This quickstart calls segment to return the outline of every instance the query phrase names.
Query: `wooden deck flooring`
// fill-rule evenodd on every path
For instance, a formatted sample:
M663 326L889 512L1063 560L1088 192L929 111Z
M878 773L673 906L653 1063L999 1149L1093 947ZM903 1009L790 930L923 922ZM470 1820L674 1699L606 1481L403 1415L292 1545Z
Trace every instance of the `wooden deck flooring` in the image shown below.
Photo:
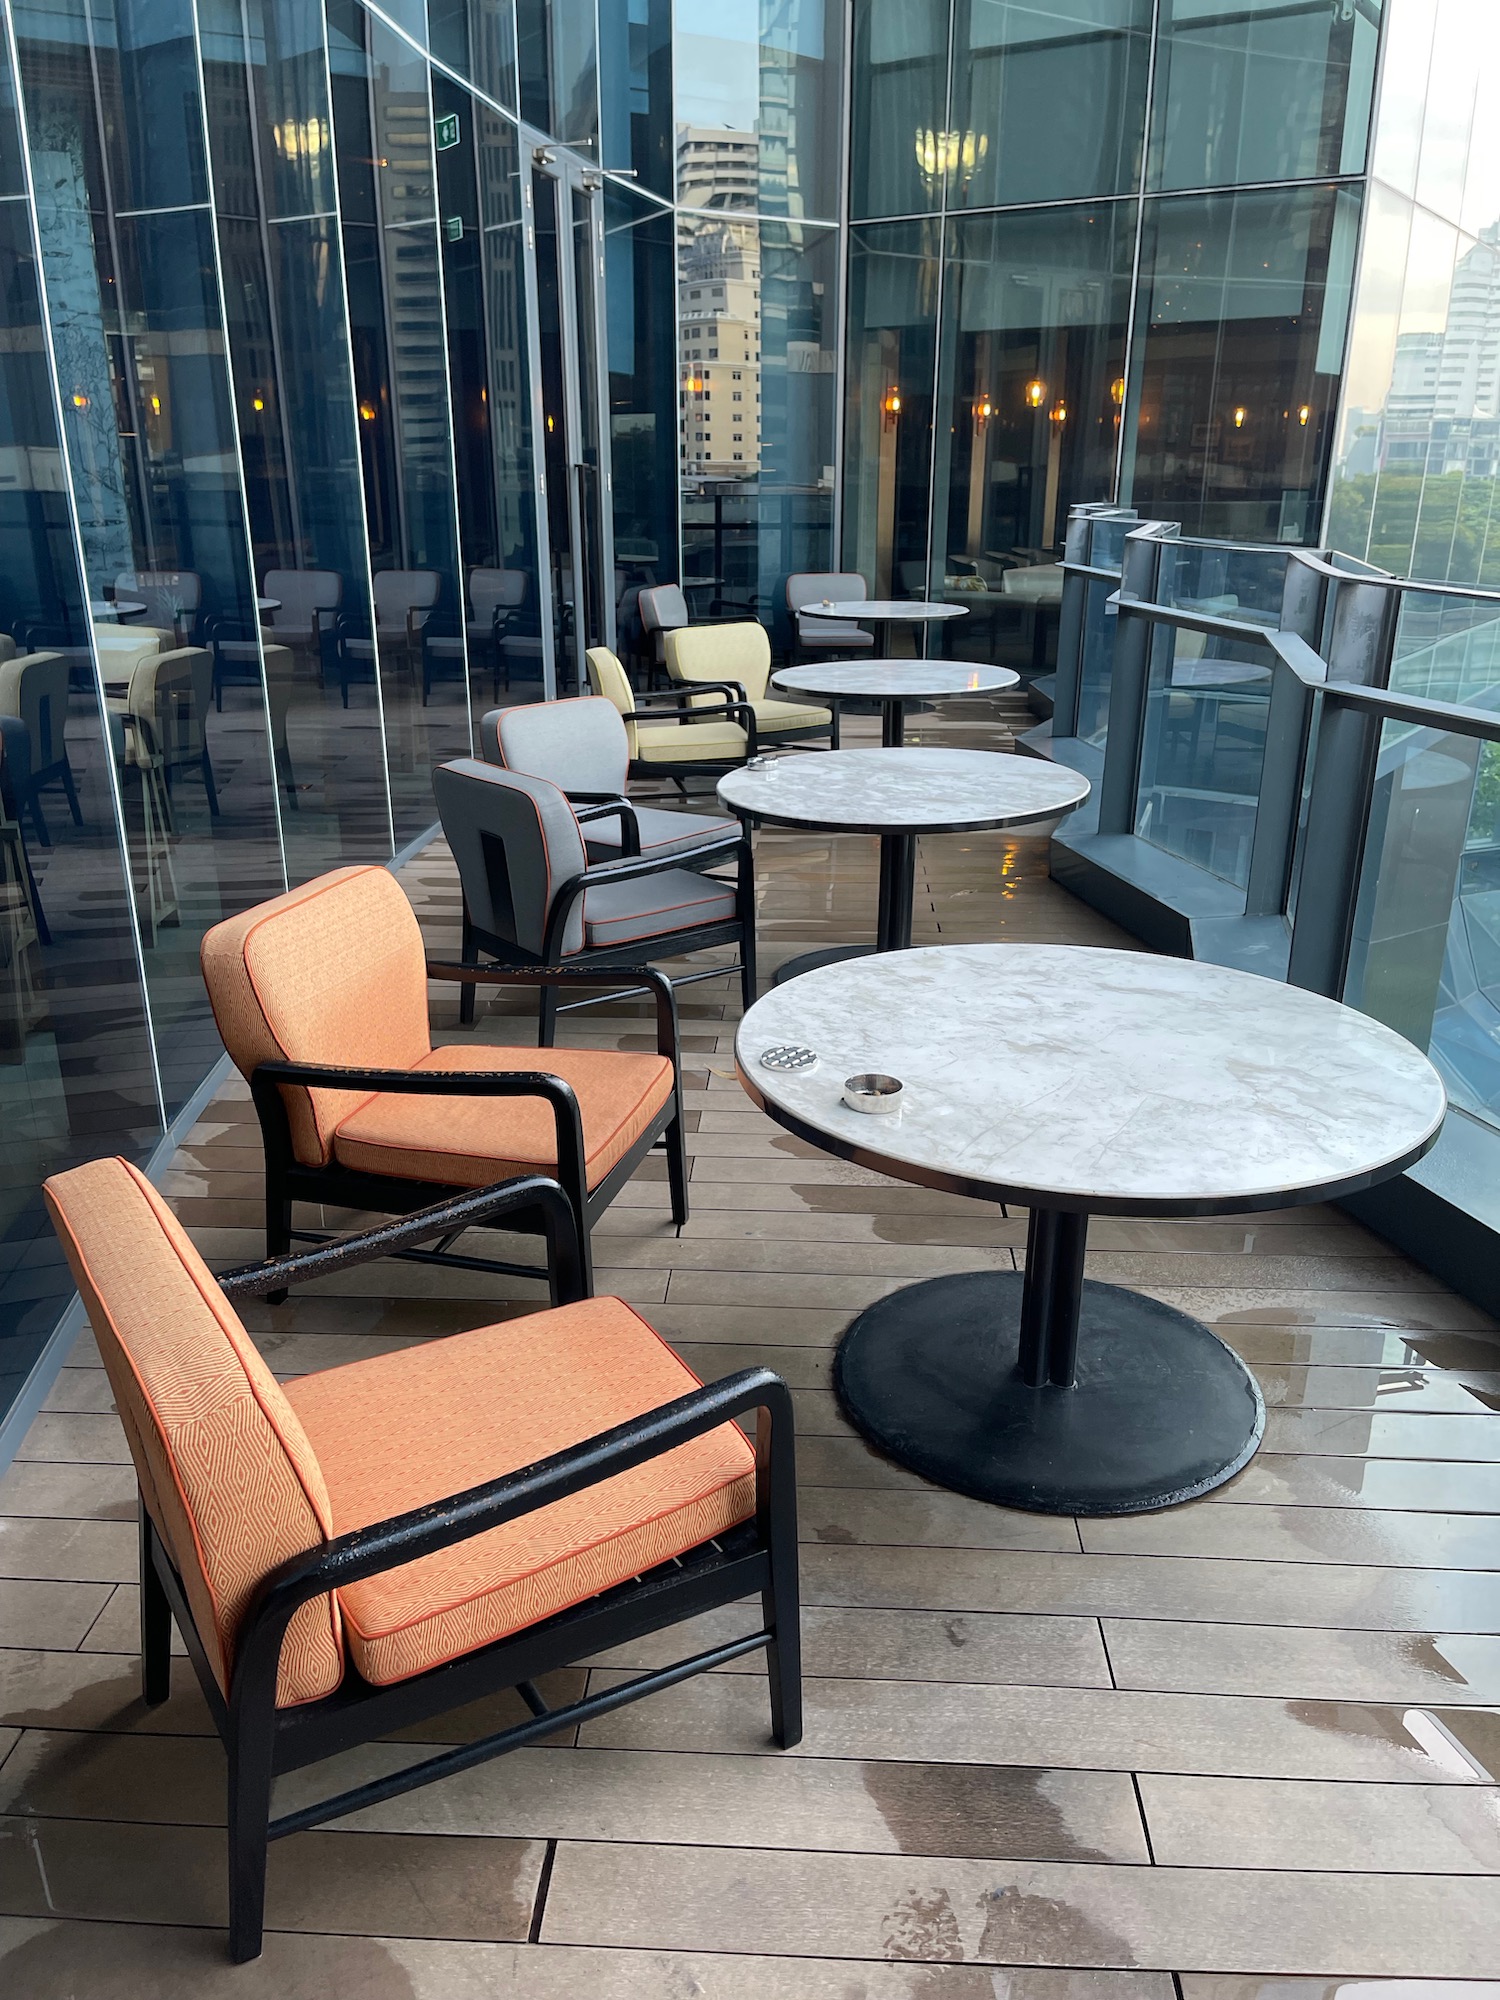
M171 1703L149 1715L136 1700L134 1481L96 1352L82 1339L0 1491L0 1990L19 1999L481 2000L1239 2000L1323 2000L1342 1979L1467 1980L1500 1977L1500 1345L1492 1322L1335 1209L1304 1209L1239 1220L1095 1224L1088 1269L1199 1314L1258 1372L1270 1411L1265 1447L1236 1482L1204 1501L1150 1517L1081 1522L1008 1513L937 1491L870 1454L843 1423L827 1383L831 1351L852 1313L899 1284L955 1269L1016 1268L1025 1216L885 1181L793 1141L752 1109L732 1073L733 981L683 996L693 1220L673 1231L659 1162L637 1177L597 1232L598 1284L640 1306L702 1376L766 1360L794 1385L800 1419L809 1726L797 1753L769 1749L763 1682L752 1659L521 1754L274 1848L265 1957L236 1971L222 1955L223 1760L183 1661ZM386 1264L316 1285L248 1319L277 1372L291 1376L524 1309L522 1282L500 1309L485 1281ZM922 844L917 941L1011 938L1130 943L1048 880L1045 840L981 836ZM760 839L763 962L873 928L874 842L769 834ZM212 1260L258 1255L259 1148L245 1089L224 1090L172 1166L167 1190ZM457 884L440 844L403 877L436 949L456 948ZM565 1039L645 1046L645 1016L626 1011L568 1016ZM995 743L988 710L955 703L912 740ZM593 1664L592 1681L669 1656L667 1638ZM528 1040L526 1018L503 1008L481 1018L483 1037ZM415 1754L401 1742L341 1760L369 1771ZM435 1027L456 1040L453 996L437 994ZM472 1734L483 1718L463 1714L426 1737Z

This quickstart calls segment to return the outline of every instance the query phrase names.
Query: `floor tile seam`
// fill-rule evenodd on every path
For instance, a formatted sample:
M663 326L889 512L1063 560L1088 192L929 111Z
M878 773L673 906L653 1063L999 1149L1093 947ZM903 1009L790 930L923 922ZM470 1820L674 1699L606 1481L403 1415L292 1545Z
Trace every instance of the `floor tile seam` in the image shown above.
M108 1611L118 1590L123 1587L117 1583L110 1587L104 1600L99 1609L80 1638L76 1647L72 1649L75 1654L82 1654L92 1633L97 1627Z
M1169 1611L1085 1610L1074 1604L1053 1608L1021 1607L1027 1616L1092 1617L1171 1625L1186 1623L1213 1625L1231 1632L1247 1625L1261 1630L1310 1632L1333 1631L1351 1634L1405 1637L1433 1635L1433 1622L1398 1624L1366 1624L1358 1625L1310 1623L1305 1619L1276 1619L1263 1616L1251 1620L1183 1614ZM804 1586L803 1606L820 1610L849 1610L865 1612L912 1612L943 1616L996 1615L999 1608L963 1603L857 1602L822 1596ZM1479 1626L1443 1624L1444 1636L1492 1639L1500 1635L1500 1624ZM1013 1551L996 1553L1034 1553Z

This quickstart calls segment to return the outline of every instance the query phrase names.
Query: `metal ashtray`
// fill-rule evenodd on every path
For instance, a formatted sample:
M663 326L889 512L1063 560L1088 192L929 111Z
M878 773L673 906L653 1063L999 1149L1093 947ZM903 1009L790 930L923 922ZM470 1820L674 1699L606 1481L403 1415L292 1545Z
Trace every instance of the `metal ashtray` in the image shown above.
M761 1066L773 1071L783 1073L804 1073L816 1066L818 1059L815 1051L803 1045L787 1044L772 1046L763 1051L759 1059Z
M845 1079L842 1092L843 1102L858 1112L873 1114L889 1114L899 1111L903 1100L904 1086L900 1079L885 1073L861 1073Z

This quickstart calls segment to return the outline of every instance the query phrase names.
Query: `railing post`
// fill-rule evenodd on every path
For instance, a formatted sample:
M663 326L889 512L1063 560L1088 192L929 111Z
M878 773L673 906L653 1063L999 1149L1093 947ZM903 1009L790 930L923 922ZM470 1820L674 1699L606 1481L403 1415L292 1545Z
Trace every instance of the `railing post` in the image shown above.
M1099 783L1099 834L1134 834L1149 673L1155 629L1149 620L1131 613L1131 600L1156 603L1163 544L1155 535L1138 533L1126 537L1112 665L1104 769Z
M1090 579L1067 572L1065 568L1059 622L1053 704L1052 733L1055 740L1076 736L1085 624L1085 613ZM1088 563L1091 511L1076 505L1069 517L1065 533L1064 563Z
M1277 916L1287 912L1312 713L1313 692L1292 668L1273 656L1271 689L1268 704L1261 778L1247 876L1245 911L1246 916Z
M1348 705L1330 691L1323 696L1310 797L1304 858L1288 967L1288 982L1335 999L1341 997L1347 972L1383 723L1378 713Z

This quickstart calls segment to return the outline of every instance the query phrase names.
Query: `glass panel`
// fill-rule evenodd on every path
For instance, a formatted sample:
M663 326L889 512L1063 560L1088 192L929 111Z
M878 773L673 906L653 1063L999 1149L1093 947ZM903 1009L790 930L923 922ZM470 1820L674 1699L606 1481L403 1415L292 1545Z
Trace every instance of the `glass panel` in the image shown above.
M854 8L851 143L849 205L853 217L920 213L941 206L944 174L940 145L947 122L948 0L906 0L898 7L885 0L857 0Z
M182 198L202 196L201 117L191 22L173 8L82 12L65 0L29 12L20 57L32 145L45 290L63 382L63 411L106 700L108 733L123 807L161 1078L170 1117L210 1066L219 1048L197 964L198 940L209 925L284 886L255 626L256 610L211 212ZM242 700L229 698L212 645L220 629L251 633ZM162 204L126 213L119 190ZM152 153L155 128L172 173Z
M1433 699L1500 711L1500 603L1461 596L1422 592L1401 595L1389 683L1395 689Z
M1261 646L1172 628L1158 628L1149 675L1136 825L1138 836L1243 889L1246 883L1263 759L1271 671Z
M949 205L975 207L1133 192L1139 184L1152 9L1151 0L957 0L950 129L938 135L941 171L946 174Z
M676 0L674 41L678 200L686 208L758 210L767 215L832 219L839 214L838 182L843 12L835 0Z
M828 569L832 561L833 451L838 244L836 231L783 224L693 221L683 218L679 232L678 271L682 422L684 584L694 607L779 618L780 582L790 571Z
M1106 743L1111 674L1117 614L1108 602L1118 584L1090 578L1086 580L1083 643L1080 667L1077 736L1101 748Z
M1491 186L1481 232L1477 237L1375 185L1362 259L1345 393L1345 413L1326 532L1333 543L1382 568L1430 580L1495 587L1500 581L1500 353L1495 332L1500 311L1500 191Z
M73 1283L41 1201L41 1180L90 1156L116 1151L139 1158L159 1134L158 1101L112 795L111 767L90 655L84 592L73 545L54 393L47 365L35 248L24 201L0 197L0 1052L0 1416L9 1408L73 1292ZM19 165L19 141L0 38L0 168Z
M633 593L676 575L678 533L677 444L669 417L676 401L673 218L610 186L605 192L605 319L608 341L609 399L615 567L621 598L616 614L622 645L631 635ZM743 407L753 407L753 389L743 381L737 386Z
M395 838L398 847L432 824L432 765L470 752L471 735L438 222L432 115L426 64L409 45L359 9L346 4L329 10L334 124L375 618L374 628L341 632L335 651L341 703L366 702L383 716Z
M474 698L478 708L540 699L544 694L530 375L527 344L517 135L513 126L434 73L434 115L457 119L458 142L437 152L449 372L452 389L458 508L465 573L465 612Z
M1363 170L1381 16L1380 0L1330 5L1323 0L1161 0L1150 185L1165 189L1302 179Z
M1319 188L1194 197L1147 203L1125 458L1127 495L1140 513L1181 522L1185 532L1243 541L1310 543L1317 539L1342 359L1360 199L1355 191Z
M1158 602L1222 617L1275 627L1280 623L1288 556L1278 548L1236 548L1213 544L1174 542L1165 543L1156 595Z
M204 21L203 50L219 240L239 431L267 667L269 701L288 873L297 882L347 862L384 859L392 845L381 719L373 708L342 709L337 668L338 620L368 631L371 617L353 380L350 369L321 9L311 0L248 1L217 0ZM255 627L226 628L220 699L239 706L258 698L245 682L244 647Z
M512 9L489 0L427 0L427 42L432 54L497 101L514 110L517 105L515 33Z
M592 153L597 145L599 111L595 11L594 0L516 0L521 115L532 124L575 147Z
M927 595L927 541L939 276L939 225L936 220L868 226L850 231L843 565L862 574L874 596Z
M607 167L632 171L639 185L671 201L673 194L672 22L670 0L625 0L600 8L602 160Z
M1041 663L1061 603L1061 574L1054 567L1070 504L1104 497L1112 484L1119 424L1135 205L1122 203L1100 208L1049 209L951 220L942 310L932 586L969 613L940 627L941 642L954 657ZM1045 579L1022 575L1038 563L1049 570Z
M1389 722L1384 727L1344 998L1430 1052L1455 1104L1500 1126L1500 829L1496 822L1500 774L1495 745Z

